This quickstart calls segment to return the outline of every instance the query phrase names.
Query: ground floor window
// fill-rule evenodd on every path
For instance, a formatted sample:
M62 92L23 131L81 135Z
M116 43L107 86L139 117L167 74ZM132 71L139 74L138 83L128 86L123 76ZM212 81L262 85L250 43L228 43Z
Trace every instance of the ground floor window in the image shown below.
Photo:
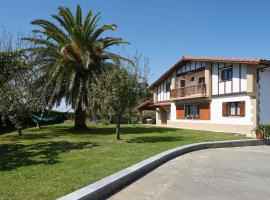
M231 116L240 116L240 102L232 102L228 103L228 115Z
M188 119L199 119L199 105L185 105L185 118Z
M223 116L239 116L244 117L245 115L245 102L243 101L239 101L241 102L224 102L222 106L222 110Z

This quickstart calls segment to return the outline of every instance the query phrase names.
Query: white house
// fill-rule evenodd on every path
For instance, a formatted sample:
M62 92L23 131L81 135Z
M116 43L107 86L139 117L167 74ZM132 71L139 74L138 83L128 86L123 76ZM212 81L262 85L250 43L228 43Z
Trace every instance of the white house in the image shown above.
M149 86L153 93L153 101L148 101L142 104L138 108L139 111L151 109L156 110L156 124L166 124L172 127L186 128L204 130L249 134L258 124L270 124L270 61L259 59L218 58L211 58L191 57L185 56L173 66L152 84Z

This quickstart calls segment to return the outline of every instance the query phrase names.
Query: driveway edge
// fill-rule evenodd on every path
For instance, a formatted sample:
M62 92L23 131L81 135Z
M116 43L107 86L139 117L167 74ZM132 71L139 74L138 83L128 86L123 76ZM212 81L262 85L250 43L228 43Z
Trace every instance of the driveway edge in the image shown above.
M254 139L250 139L248 140L243 140L221 141L196 143L174 148L163 152L156 155L140 162L120 171L91 184L58 199L59 200L92 200L103 199L108 196L118 191L129 184L158 167L164 163L174 158L190 152L201 150L203 149L218 148L234 147L253 146L264 145L266 141Z

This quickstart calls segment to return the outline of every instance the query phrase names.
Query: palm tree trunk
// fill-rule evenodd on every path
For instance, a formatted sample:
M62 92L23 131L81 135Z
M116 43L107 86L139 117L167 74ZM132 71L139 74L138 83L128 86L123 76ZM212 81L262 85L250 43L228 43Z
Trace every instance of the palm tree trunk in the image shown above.
M86 111L82 109L81 103L79 103L79 104L75 111L75 122L74 129L87 129L86 120Z

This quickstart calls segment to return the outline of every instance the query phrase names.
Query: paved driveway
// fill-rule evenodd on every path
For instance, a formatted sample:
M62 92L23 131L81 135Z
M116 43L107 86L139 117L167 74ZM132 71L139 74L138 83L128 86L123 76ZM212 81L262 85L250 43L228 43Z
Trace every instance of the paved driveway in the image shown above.
M168 162L122 190L110 198L112 200L143 200L147 199L172 200L182 199L187 200L217 200L221 199L236 200L236 199L253 200L270 199L270 146L258 146L256 147L226 148L203 150L190 153L179 157Z

